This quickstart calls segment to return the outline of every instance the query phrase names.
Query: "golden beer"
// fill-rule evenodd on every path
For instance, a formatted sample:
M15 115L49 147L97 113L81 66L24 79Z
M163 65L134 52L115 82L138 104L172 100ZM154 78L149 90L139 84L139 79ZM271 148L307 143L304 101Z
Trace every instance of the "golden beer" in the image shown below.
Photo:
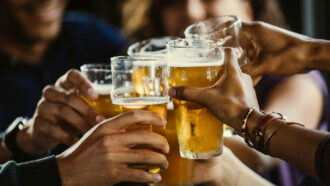
M107 118L110 118L116 115L111 99L110 94L112 86L113 85L109 85L105 84L104 85L100 84L92 84L93 87L96 92L97 94L98 92L98 97L96 100L92 101L82 96L83 99L92 107L98 111L102 114Z
M155 185L161 186L164 185L168 186L172 185L179 186L185 186L192 185L193 169L193 167L194 161L189 159L185 159L180 156L180 151L179 146L176 129L175 122L175 116L173 108L172 109L168 109L167 114L167 123L165 133L166 138L170 146L170 150L169 154L165 155L169 163L169 167L161 173L162 179L162 181Z
M217 119L204 107L196 103L189 101L174 100L175 123L176 123L181 156L191 159L207 159L213 156L220 155L222 152L223 136L223 123ZM223 61L211 59L208 61L196 61L189 63L170 63L170 71L169 82L170 86L182 86L203 87L207 87L215 84L222 74L223 70Z
M154 112L160 115L165 118L166 118L167 112L167 99L163 100L159 98L155 97L145 97L137 98L139 97L135 98L127 98L117 99L115 103L114 104L115 111L118 115L119 114L134 110L146 110ZM162 135L165 135L165 129L164 127L160 127L149 125L134 125L126 129L126 131L143 130L147 130L152 131L158 133ZM160 172L160 168L147 165L138 165L134 164L136 165L132 165L132 167L142 169L152 173L158 173ZM135 148L149 148L144 146L143 146L139 146Z

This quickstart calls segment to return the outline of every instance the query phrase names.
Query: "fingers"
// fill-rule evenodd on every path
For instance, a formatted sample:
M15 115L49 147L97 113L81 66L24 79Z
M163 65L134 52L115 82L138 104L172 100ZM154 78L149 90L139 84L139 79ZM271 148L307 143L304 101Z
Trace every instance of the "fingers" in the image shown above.
M178 86L174 86L169 89L168 94L172 97L181 100L185 100L194 101L200 103L201 103L202 95L204 91L204 88L190 87Z
M142 110L135 110L133 111L127 112L118 116L104 121L101 125L99 131L103 131L98 135L102 135L111 134L113 130L122 131L131 126L135 124L142 125L148 124L151 125L160 126L164 126L166 125L166 121L164 118L157 114L153 112Z
M78 95L72 92L71 93L60 88L52 87L53 86L48 86L44 89L43 93L44 97L48 100L54 102L61 103L68 106L75 110L84 117L89 125L92 126L104 120L104 117L97 112L96 110L91 107Z
M168 153L170 149L169 145L167 142L166 138L154 132L149 131L145 130L136 130L138 131L133 131L122 133L116 134L111 137L110 142L112 138L112 140L116 140L118 143L119 141L122 146L130 147L128 148L140 145L146 145L158 150L162 151L164 153Z
M125 181L133 182L144 183L157 183L157 182L161 181L161 176L158 174L149 173L143 170L135 169L126 169L123 173L124 175Z
M110 158L117 162L117 163L124 164L146 164L156 166L165 169L168 167L168 163L166 159L165 155L150 150L140 149L134 149L120 153L113 153L109 154Z
M79 71L71 69L67 73L57 80L56 85L57 86L61 87L67 90L76 89L80 92L78 93L81 94L87 98L91 100L93 100L97 99L98 95L97 94L92 87L88 80L83 77L79 72Z

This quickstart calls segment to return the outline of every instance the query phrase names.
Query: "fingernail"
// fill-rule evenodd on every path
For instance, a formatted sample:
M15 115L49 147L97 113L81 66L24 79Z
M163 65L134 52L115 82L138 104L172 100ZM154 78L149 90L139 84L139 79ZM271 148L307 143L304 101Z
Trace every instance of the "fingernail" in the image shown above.
M98 95L94 90L93 88L89 88L87 91L87 93L90 99L91 98L93 100L97 98L98 96Z
M99 123L105 120L105 118L103 116L99 115L97 115L96 118L96 122Z
M176 92L175 87L174 89L173 87L169 89L168 94L172 97L176 97Z
M158 173L156 176L156 182L160 182L162 178Z

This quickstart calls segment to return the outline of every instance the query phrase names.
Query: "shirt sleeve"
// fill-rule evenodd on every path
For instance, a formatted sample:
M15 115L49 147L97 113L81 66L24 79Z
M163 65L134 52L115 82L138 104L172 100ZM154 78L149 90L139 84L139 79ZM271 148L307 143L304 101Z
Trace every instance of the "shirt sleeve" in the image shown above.
M326 136L320 144L317 150L315 158L315 168L318 176L321 181L327 185L330 185L330 134Z
M18 164L14 161L10 161L0 166L0 185L13 186L28 186L32 185L37 186L61 186L61 183L59 174L56 160L54 156Z

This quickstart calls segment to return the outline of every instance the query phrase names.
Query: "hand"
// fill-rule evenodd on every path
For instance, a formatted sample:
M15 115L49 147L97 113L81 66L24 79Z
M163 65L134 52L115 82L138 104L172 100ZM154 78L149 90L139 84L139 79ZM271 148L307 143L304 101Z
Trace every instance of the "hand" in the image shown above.
M62 86L48 86L44 88L41 100L39 102L34 115L28 122L28 127L20 131L17 138L18 143L22 150L27 153L33 155L41 155L48 149L56 147L59 143L63 143L67 145L71 145L77 141L78 141L77 135L83 134L95 125L104 120L103 116L85 102L81 98L79 93L83 94L91 99L97 98L97 94L93 92L90 84L75 70L70 70L57 81L57 85L64 85L67 89L63 89ZM78 91L71 87L80 87ZM81 86L76 86L78 84Z
M244 117L248 110L248 106L259 110L258 103L257 102L255 93L250 76L241 72L241 70L238 64L236 54L234 50L227 48L225 51L225 67L224 72L222 76L216 84L210 87L206 88L182 87L172 87L169 91L169 95L177 99L183 100L187 100L196 102L208 108L209 111L220 120L238 131L242 130L241 129L242 121Z
M312 40L306 36L291 32L269 24L261 22L253 22L249 23L243 23L243 36L241 42L245 48L249 51L250 62L242 68L243 71L249 74L253 77L256 77L262 75L289 75L306 72L311 69L308 68L307 59L309 54L310 44L308 41Z
M55 84L56 87L59 87L68 91L71 90L75 91L78 95L82 95L88 99L92 100L96 100L98 96L98 95L93 88L87 79L82 76L77 70L72 69L58 79Z
M148 131L142 130L136 131L124 132L125 128L135 124L151 124L157 126L164 126L166 121L156 114L148 111L131 111L105 121L93 128L82 137L79 142L74 145L61 154L56 157L63 186L73 186L77 185L82 186L96 185L101 186L106 185L110 185L124 181L147 183L154 183L160 181L160 175L149 173L145 171L128 167L129 164L140 163L151 164L159 166L162 168L167 168L168 164L164 154L158 152L169 153L169 146L164 136ZM152 147L159 152L146 149L132 149L138 145L147 145Z

